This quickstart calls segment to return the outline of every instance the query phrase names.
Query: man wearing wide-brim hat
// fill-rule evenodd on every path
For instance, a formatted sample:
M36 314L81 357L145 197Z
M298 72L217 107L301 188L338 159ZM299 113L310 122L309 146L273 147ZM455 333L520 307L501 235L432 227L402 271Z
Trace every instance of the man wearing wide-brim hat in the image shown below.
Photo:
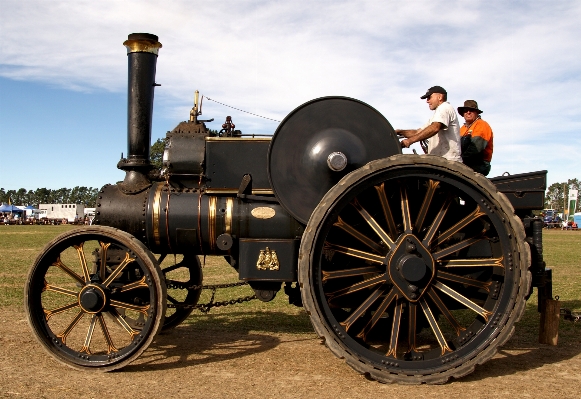
M493 149L493 133L489 124L480 118L481 111L478 107L476 100L465 100L464 106L458 107L458 113L465 119L465 123L460 129L463 162L474 170L486 176L490 172Z

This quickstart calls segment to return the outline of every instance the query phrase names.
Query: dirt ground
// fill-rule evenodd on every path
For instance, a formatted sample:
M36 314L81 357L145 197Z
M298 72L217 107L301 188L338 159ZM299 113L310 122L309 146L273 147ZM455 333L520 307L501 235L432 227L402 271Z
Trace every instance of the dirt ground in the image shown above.
M518 341L514 338L490 361L465 378L439 386L405 386L380 384L356 373L341 360L333 356L314 334L282 334L271 331L256 333L242 327L239 332L203 331L193 325L182 325L169 334L160 335L145 353L132 364L120 371L108 373L92 373L75 371L57 362L42 349L30 332L23 310L0 309L0 396L11 398L217 398L370 398L375 397L398 398L548 398L577 398L581 396L581 348L563 346L551 347Z

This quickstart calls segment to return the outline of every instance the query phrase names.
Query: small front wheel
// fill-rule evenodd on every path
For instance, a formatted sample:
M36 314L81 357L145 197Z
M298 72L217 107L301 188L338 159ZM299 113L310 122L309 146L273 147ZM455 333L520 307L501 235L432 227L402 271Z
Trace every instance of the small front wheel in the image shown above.
M132 362L149 346L163 324L166 300L166 288L162 281L162 274L154 257L142 243L128 233L110 227L92 226L71 230L57 237L45 247L34 263L29 273L25 287L25 308L29 323L35 336L47 351L58 360L75 369L108 371L120 368Z

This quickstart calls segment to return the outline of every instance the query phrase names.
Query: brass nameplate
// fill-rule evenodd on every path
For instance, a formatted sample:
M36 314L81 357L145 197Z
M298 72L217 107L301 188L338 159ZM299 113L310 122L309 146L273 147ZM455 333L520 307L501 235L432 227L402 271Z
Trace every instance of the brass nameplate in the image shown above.
M258 270L268 270L272 271L279 270L280 266L277 255L275 250L271 250L267 246L265 250L261 250L258 258L256 266Z
M272 208L268 207L256 207L251 210L251 214L256 218L261 219L268 219L273 217L276 215L276 211Z

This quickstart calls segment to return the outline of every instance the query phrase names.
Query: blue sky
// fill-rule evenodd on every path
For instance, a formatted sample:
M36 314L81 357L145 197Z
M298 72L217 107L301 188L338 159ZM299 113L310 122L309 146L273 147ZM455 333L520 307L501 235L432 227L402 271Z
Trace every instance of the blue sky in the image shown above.
M338 1L138 1L52 1L0 0L0 186L6 189L87 186L97 187L123 179L123 173L115 168L121 154L126 152L126 103L127 59L123 42L131 32L146 32L158 35L163 45L159 55L154 110L153 139L162 137L180 121L187 119L195 89L209 97L244 110L279 120L302 103L321 96L342 95L357 98L380 110L396 129L421 127L432 113L420 97L429 86L440 85L448 90L450 103L457 108L467 99L476 99L495 135L491 176L547 169L549 184L581 176L581 108L577 101L581 92L581 1ZM277 123L238 112L205 100L202 118L216 118L208 127L217 129L228 114L244 133L273 133Z

